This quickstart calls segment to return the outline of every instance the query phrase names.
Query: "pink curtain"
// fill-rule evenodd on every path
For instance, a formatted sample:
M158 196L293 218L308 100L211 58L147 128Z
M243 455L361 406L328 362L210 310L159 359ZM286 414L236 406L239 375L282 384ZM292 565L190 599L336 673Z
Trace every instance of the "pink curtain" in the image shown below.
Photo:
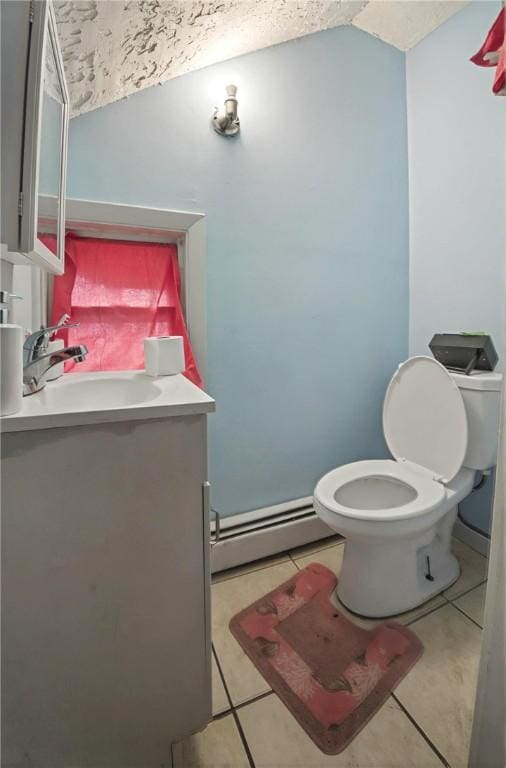
M84 343L89 351L87 358L78 365L69 364L68 369L78 372L93 371L131 370L144 368L143 338L150 336L178 335L183 337L186 365L185 375L199 387L203 384L193 356L182 312L180 296L180 276L176 245L170 244L134 242L80 237L70 233L66 238L64 275L55 278L51 319L54 324L63 313L68 313L72 321L80 323L79 328L69 328L61 334L67 344ZM45 245L54 248L54 237L44 236Z

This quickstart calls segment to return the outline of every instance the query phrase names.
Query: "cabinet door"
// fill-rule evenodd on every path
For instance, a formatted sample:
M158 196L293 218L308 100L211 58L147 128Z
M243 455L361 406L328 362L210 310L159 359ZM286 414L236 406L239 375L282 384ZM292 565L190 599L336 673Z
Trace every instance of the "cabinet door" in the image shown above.
M30 256L34 263L51 273L60 274L64 271L65 196L68 120L68 98L53 9L51 3L36 3L34 7L27 79L23 163L20 238L20 251ZM52 253L41 241L37 235L44 232L56 233L57 241L56 253Z
M209 630L209 534L208 511L203 487L207 476L205 415L166 418L4 434L2 441L2 696L2 765L62 768L77 766L158 768L170 764L171 744L204 727L211 718L211 644Z
M52 4L47 0L32 3L28 0L18 0L11 3L2 3L1 101L2 123L2 213L1 242L7 246L7 253L1 256L15 263L33 263L50 273L61 274L64 268L65 189L68 123L68 97ZM57 253L52 253L37 236L43 232L50 232L57 235Z
M27 260L12 257L6 251L18 252L19 247L19 200L21 189L23 150L23 129L25 98L25 81L28 64L31 26L30 21L30 4L26 2L2 2L0 6L1 18L1 112L1 180L2 184L1 209L1 241L6 247L2 252L2 258L27 264Z

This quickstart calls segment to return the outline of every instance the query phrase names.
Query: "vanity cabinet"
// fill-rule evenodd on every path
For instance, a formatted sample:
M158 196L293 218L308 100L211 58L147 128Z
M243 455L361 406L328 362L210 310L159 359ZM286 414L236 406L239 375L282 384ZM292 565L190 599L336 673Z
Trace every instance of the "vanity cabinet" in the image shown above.
M64 271L65 191L69 102L53 9L49 0L16 0L1 3L1 143L2 187L0 242L6 246L6 253L2 252L2 257L14 263L33 264L51 273L60 274ZM39 232L56 232L57 240L56 254L47 248L38 237Z
M203 727L211 720L211 667L209 559L209 521L206 442L206 412L214 409L213 401L202 393L202 403L178 403L173 416L129 419L124 411L120 421L96 413L70 416L71 426L42 429L19 429L11 418L2 437L2 671L2 768L168 768L172 765L171 745Z

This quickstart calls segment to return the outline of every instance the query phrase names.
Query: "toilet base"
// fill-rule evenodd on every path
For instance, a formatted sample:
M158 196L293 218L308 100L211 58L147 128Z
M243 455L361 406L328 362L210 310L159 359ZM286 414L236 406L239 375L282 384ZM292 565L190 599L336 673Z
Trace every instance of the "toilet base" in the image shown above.
M450 586L460 576L460 566L451 551L451 534L457 515L457 507L453 507L435 526L417 535L406 538L375 538L373 543L369 538L353 537L345 542L344 557L337 590L338 599L353 612L366 617L379 618L391 616L408 611L424 603Z

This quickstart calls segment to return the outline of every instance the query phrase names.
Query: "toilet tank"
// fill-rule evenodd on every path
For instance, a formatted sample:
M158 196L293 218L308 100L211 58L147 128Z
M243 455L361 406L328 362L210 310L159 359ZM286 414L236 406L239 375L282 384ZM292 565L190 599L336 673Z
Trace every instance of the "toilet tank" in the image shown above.
M468 447L464 462L465 467L475 470L485 470L496 466L500 420L502 374L493 372L482 372L469 375L448 371L459 388L465 405L468 423Z

